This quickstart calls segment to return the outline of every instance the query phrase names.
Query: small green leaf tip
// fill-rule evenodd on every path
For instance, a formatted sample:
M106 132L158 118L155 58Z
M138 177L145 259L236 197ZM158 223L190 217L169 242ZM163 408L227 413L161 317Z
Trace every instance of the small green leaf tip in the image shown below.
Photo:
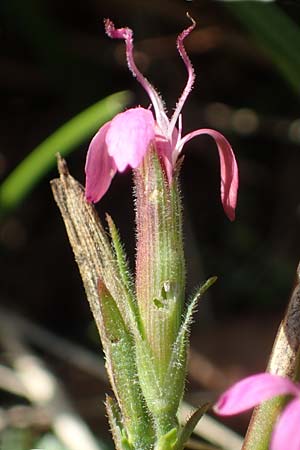
M106 395L105 405L109 422L111 433L112 433L116 448L116 450L123 450L122 442L123 436L123 429L122 422L121 413L116 401L112 398L110 396Z
M210 403L205 403L205 404L199 407L190 417L179 433L178 438L172 450L182 450L190 437L194 429L199 421L206 412L207 412L211 405Z
M201 296L217 281L218 277L216 276L212 276L214 277L210 277L200 288L198 294L198 296Z
M98 284L98 291L100 300L100 304L103 320L104 329L104 333L106 337L111 343L115 343L124 339L129 335L128 331L118 308L113 298L104 283L100 278Z
M176 428L172 428L171 430L164 435L160 437L155 447L155 450L173 450L177 435L177 430Z
M132 274L130 270L126 254L117 228L113 220L109 214L106 214L106 219L109 229L110 236L113 249L115 255L115 259L117 264L117 269L119 273L117 275L123 287L125 304L125 308L129 318L130 331L134 334L141 332L141 327L139 313L135 297L134 288L134 283Z
M111 216L106 213L106 219L109 229L110 235L115 253L122 281L128 292L132 297L134 296L133 291L133 286L134 284L132 275L130 272L125 251L117 228Z
M185 334L188 330L192 320L192 316L195 310L198 301L211 286L216 282L217 278L217 276L212 276L214 277L209 278L205 283L201 285L192 299L188 304L185 314L183 323L182 323L179 335L180 337L180 334Z

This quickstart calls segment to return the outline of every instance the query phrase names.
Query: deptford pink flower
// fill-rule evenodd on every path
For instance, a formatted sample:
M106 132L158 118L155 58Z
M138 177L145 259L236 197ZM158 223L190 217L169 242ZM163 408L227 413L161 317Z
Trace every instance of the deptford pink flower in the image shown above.
M128 28L122 28L116 29L113 23L107 19L105 23L106 32L110 38L124 39L125 43L128 67L146 91L150 98L155 116L155 118L151 110L140 107L130 109L117 115L109 122L102 126L92 140L89 147L86 164L86 197L88 201L96 202L100 200L109 187L112 179L117 171L122 172L128 167L137 168L140 164L150 145L154 145L163 163L168 180L171 184L173 170L184 145L194 137L204 134L210 135L215 141L219 152L221 175L221 198L224 209L228 217L234 220L238 186L238 169L233 151L229 143L222 134L214 130L208 129L198 129L182 137L181 133L182 129L181 110L192 88L195 77L192 65L184 47L183 41L195 27L195 23L192 19L192 25L183 31L177 38L177 47L188 73L188 79L185 87L179 99L174 112L170 120L166 114L163 102L156 90L141 73L135 63L133 53L133 31Z
M295 383L289 379L280 376L267 373L261 373L246 378L237 383L223 393L214 407L214 411L220 415L231 415L243 412L267 400L280 395L291 395L292 398L279 417L272 433L271 446L271 450L284 450L288 447L289 450L300 450L300 434L299 430L300 418L300 385Z

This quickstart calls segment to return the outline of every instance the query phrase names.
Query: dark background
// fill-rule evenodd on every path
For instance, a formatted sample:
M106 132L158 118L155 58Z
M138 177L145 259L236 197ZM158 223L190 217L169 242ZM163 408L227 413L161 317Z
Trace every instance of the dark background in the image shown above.
M219 196L219 164L216 148L210 138L200 137L186 145L182 179L184 205L188 294L209 276L218 275L219 279L199 308L192 333L193 348L210 359L231 381L245 374L264 369L274 336L292 287L299 255L300 194L299 189L300 148L299 97L277 70L268 54L261 50L224 2L199 0L191 1L114 1L88 0L82 2L50 0L2 0L0 37L1 47L0 91L1 95L0 136L0 175L4 178L39 143L63 123L97 100L119 90L130 89L134 96L133 105L148 106L149 100L126 66L123 44L105 37L102 18L109 17L119 26L128 26L134 30L136 63L161 93L171 113L186 80L185 68L176 50L176 37L189 23L185 14L187 10L197 22L197 29L185 42L197 76L195 86L184 108L183 132L205 127L215 128L224 133L233 146L240 167L240 187L236 221L230 224L223 212ZM46 176L16 210L2 218L0 229L1 302L3 306L28 318L59 335L93 349L98 349L98 341L79 276L59 213L51 194L49 180L57 175L55 170ZM134 215L131 188L131 171L116 176L109 191L97 207L102 217L106 211L113 216L119 228L134 268ZM88 389L68 367L44 354L55 372L81 399L98 392L97 382ZM71 173L83 183L87 143L67 158ZM298 1L278 2L282 10L299 23L300 6ZM203 380L195 371L187 390L199 389ZM98 416L94 415L85 417L91 422ZM4 403L11 401L4 396Z

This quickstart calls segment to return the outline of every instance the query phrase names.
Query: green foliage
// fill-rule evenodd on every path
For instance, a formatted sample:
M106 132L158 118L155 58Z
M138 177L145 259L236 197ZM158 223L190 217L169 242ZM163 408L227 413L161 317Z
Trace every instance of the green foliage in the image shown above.
M129 446L128 439L124 446L124 443L124 430L122 422L121 412L117 403L112 397L106 396L106 400L105 404L109 422L111 432L113 436L114 441L116 450L124 450L125 446L126 450Z
M104 285L100 281L99 292L100 304L103 321L102 341L106 357L106 366L111 383L118 401L125 433L122 446L123 448L125 442L137 449L150 449L154 436L150 419L147 412L140 387L136 367L134 342L132 336L128 330L117 306L114 300ZM117 424L117 417L115 413L115 408L110 408L110 420L111 426ZM118 430L114 430L114 436L119 436ZM111 402L106 404L111 406Z
M155 447L155 450L172 450L176 441L177 434L177 430L176 428L172 428L171 430L164 435L160 437Z
M194 429L201 418L207 411L209 409L210 405L209 403L206 403L196 410L187 421L180 431L175 445L172 450L180 450L183 448L190 437Z
M131 328L131 332L135 333L137 327L140 333L142 331L141 329L140 318L135 297L134 290L134 284L133 277L130 271L125 251L118 231L112 218L106 213L106 218L109 228L110 235L117 265L119 270L119 277L126 293L127 301L126 305L130 318Z
M129 100L129 94L126 90L111 95L91 106L73 118L62 126L34 149L13 171L0 186L0 216L16 207L39 181L56 163L55 155L58 151L62 156L66 156L93 135L102 124L109 120L124 107Z

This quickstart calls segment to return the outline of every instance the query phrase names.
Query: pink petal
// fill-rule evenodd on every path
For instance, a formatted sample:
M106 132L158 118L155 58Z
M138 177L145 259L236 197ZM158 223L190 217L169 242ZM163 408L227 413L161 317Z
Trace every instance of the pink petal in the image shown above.
M184 144L194 137L204 134L207 134L214 138L218 148L220 161L221 177L221 199L225 212L230 220L234 220L235 216L235 210L237 201L238 183L238 168L234 153L229 143L222 134L214 130L208 129L200 129L192 132L182 138L178 144L177 151L181 151Z
M173 156L174 148L176 147L176 143L178 138L178 132L177 128L174 128L172 137L171 142L165 136L158 126L156 126L155 141L157 152L164 164L166 173L167 174L168 182L171 183L173 174Z
M152 140L154 140L155 132L155 124L153 115L151 111L140 107L138 107L126 111L115 116L112 120L106 135L106 142L108 150L108 154L113 158L119 172L123 172L128 165L134 168L138 167L142 160Z
M104 141L112 122L108 122L101 127L92 140L88 150L85 168L86 178L85 196L88 202L96 202L100 200L109 188L112 179L116 172L116 167L112 158L108 155L106 142Z
M132 73L137 79L149 96L153 105L157 121L162 129L167 130L169 122L164 109L164 105L159 95L152 85L149 82L142 74L137 67L134 60L133 51L133 33L131 29L127 27L121 28L116 29L112 21L107 18L104 22L105 26L105 30L108 36L114 39L122 39L125 41L126 49L126 54L128 66Z
M244 379L234 385L224 393L223 393L214 407L215 412L221 415L231 415L243 412L275 396L290 394L299 396L300 390L298 386L289 379L267 373L263 373L251 376Z
M284 450L288 448L290 450L300 450L300 399L296 398L289 403L284 410L279 419L276 425L272 435L271 446L271 450Z

